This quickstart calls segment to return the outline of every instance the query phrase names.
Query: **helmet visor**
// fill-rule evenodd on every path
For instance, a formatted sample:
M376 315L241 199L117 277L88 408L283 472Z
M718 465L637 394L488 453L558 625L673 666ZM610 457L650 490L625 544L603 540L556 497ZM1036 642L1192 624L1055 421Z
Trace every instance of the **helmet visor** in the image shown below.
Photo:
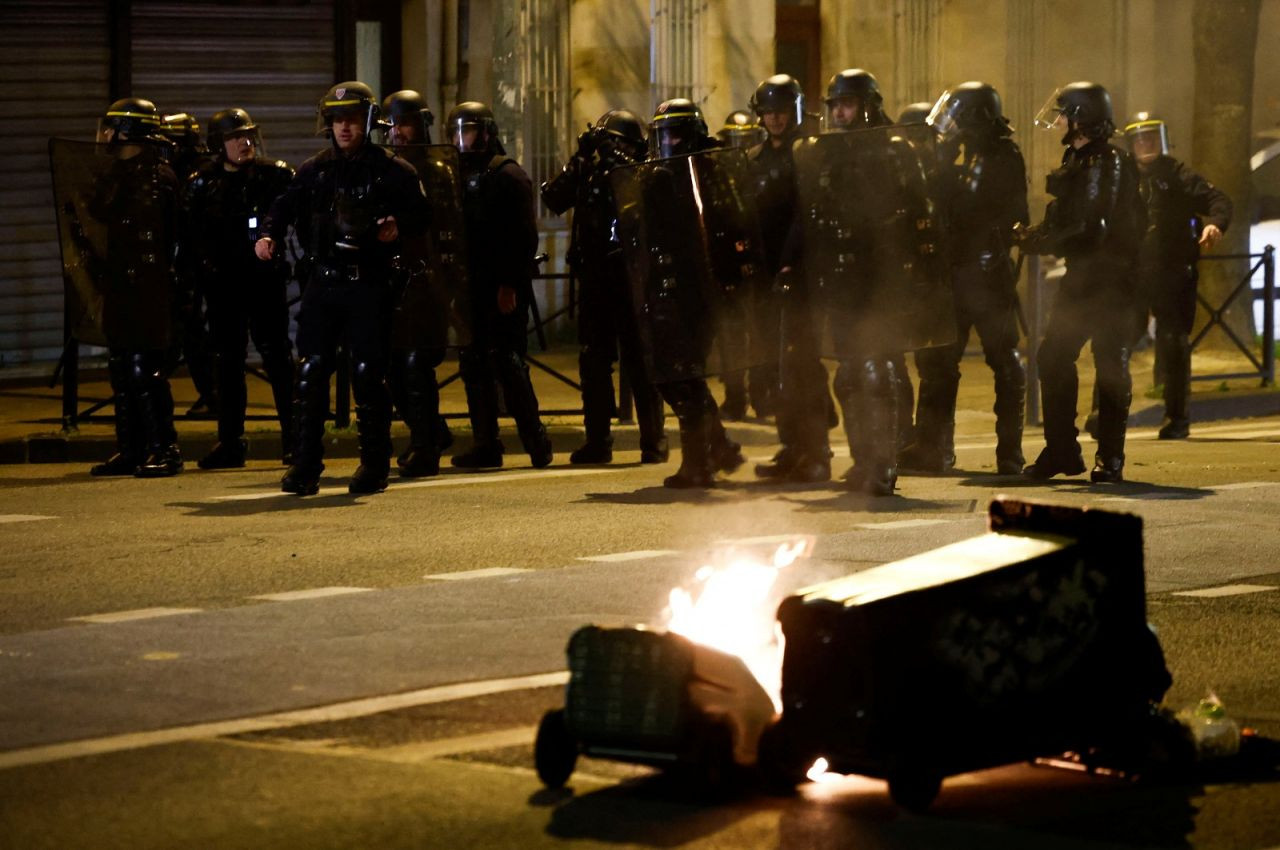
M1060 98L1063 90L1057 87L1037 113L1033 122L1036 127L1046 130L1061 130L1066 129L1067 124Z
M484 124L473 117L461 116L448 126L448 142L462 152L485 150L487 143Z
M372 105L366 101L356 99L334 100L327 100L322 101L317 118L317 135L331 134L333 122L338 121L353 121L361 127L367 138L375 129L375 111Z
M730 147L736 149L748 149L764 141L765 131L759 127L732 125L722 129L719 134L720 138Z
M687 152L691 149L697 133L696 129L688 123L680 122L671 122L654 128L650 135L652 148L660 159L679 155Z
M961 107L959 100L952 100L951 92L948 90L943 92L932 108L925 120L926 124L932 127L939 137L949 140L958 135L960 131L958 118Z
M235 165L248 163L265 156L265 152L260 132L256 125L252 127L237 129L221 136L220 141L222 149L210 152Z
M1130 151L1139 163L1146 163L1169 154L1169 148L1166 125L1163 121L1155 119L1132 122L1124 128L1124 134Z

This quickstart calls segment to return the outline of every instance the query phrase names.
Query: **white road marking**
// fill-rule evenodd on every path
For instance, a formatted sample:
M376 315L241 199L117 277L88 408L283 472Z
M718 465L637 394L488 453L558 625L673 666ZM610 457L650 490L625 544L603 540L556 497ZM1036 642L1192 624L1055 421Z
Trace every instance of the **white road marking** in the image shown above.
M796 534L776 534L738 538L720 539L714 542L718 545L732 545L747 546L792 543L806 535Z
M1214 485L1210 488L1216 491L1224 491L1254 489L1259 488L1280 485L1280 482L1240 482L1221 485Z
M1243 584L1236 584L1195 590L1175 592L1171 595L1205 598L1212 598L1248 594L1267 591L1272 591L1280 589L1275 586L1267 586Z
M294 601L343 595L373 591L373 588L332 586L252 596L248 598L271 601Z
M191 608L153 607L149 608L89 615L68 618L69 620L100 624L121 622L195 613L199 613L203 609Z
M888 521L876 523L858 523L855 527L874 530L891 530L923 527L957 521L949 519L909 519L905 520Z
M0 524L17 523L35 521L57 519L53 516L17 514L10 515L0 515Z
M568 671L500 679L467 682L338 703L307 709L283 712L233 720L197 724L145 732L123 734L0 752L0 770L17 767L182 742L356 718L403 708L453 701L491 694L561 685L569 681Z
M537 726L523 726L472 735L382 747L351 746L340 739L312 740L277 739L273 740L232 740L225 743L258 749L343 757L356 757L403 764L414 764L455 755L501 749L516 746L532 745L536 736Z
M591 562L613 563L656 558L680 553L676 550L637 550L626 552L578 557L577 560Z
M423 575L424 579L443 581L459 581L525 573L531 571L527 569L503 567L493 567L466 571Z
M545 479L621 473L626 468L598 469L555 469L513 473L496 472L477 475L446 475L431 479L406 482L392 482L389 486L387 492L421 488L454 486L458 485L502 483L531 478ZM255 501L279 498L300 498L293 494L278 492L263 492L213 497L213 501L220 502ZM348 495L346 486L321 488L317 496Z

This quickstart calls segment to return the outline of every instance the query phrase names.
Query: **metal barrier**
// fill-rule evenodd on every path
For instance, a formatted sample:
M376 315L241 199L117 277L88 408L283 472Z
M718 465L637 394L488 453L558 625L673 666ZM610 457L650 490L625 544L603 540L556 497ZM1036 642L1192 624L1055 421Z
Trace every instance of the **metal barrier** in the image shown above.
M1243 254L1213 255L1201 258L1202 261L1256 260L1224 302L1216 308L1197 290L1197 301L1209 313L1209 320L1191 340L1191 349L1195 349L1215 326L1220 328L1255 367L1251 372L1202 375L1193 375L1191 380L1222 380L1239 378L1260 377L1262 386L1273 386L1275 381L1275 247L1268 244L1260 254ZM1225 320L1225 313L1247 291L1250 295L1248 307L1252 311L1252 301L1263 300L1262 357L1256 356L1252 346L1243 341ZM1261 290L1252 288L1252 279L1261 267L1263 271L1263 286Z
M1268 244L1260 254L1209 255L1201 258L1201 262L1239 260L1256 261L1222 304L1216 308L1197 290L1197 300L1209 314L1209 320L1190 342L1193 349L1202 342L1213 327L1220 327L1256 369L1254 371L1224 374L1193 375L1191 380L1220 380L1259 377L1263 386L1273 386L1275 382L1276 331L1275 324L1276 283L1275 278L1275 247ZM1048 305L1045 264L1040 256L1027 256L1025 263L1027 274L1027 349L1026 353L1027 385L1025 420L1030 425L1040 425L1040 400L1037 355L1047 317ZM1239 336L1225 321L1225 313L1245 292L1249 293L1249 307L1255 301L1263 301L1261 352L1255 355L1254 347L1241 340ZM1260 268L1263 272L1263 286L1259 289L1252 288L1252 281Z

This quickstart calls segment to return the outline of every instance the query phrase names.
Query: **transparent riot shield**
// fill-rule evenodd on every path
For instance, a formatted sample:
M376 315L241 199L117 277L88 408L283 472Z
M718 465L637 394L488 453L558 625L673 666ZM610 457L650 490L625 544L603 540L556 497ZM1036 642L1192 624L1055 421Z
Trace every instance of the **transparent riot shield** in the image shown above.
M161 149L148 144L105 145L64 139L50 139L49 148L62 260L69 335L84 343L133 350L161 350L170 346L174 282L172 266L177 217L177 180Z
M392 346L399 350L469 345L471 339L467 256L458 151L451 145L401 145L387 148L411 164L418 173L430 207L430 222L427 232L419 237L406 236L400 271L403 291L397 306L392 329Z
M618 228L634 307L648 364L657 383L706 377L717 370L718 359L707 360L722 317L749 309L750 293L768 284L745 158L738 150L715 150L616 168L609 174L618 208Z
M797 214L801 231L801 265L814 316L820 326L822 354L840 359L868 352L901 352L947 344L955 339L954 309L939 217L938 161L931 127L910 125L874 128L801 139L794 148L797 189Z

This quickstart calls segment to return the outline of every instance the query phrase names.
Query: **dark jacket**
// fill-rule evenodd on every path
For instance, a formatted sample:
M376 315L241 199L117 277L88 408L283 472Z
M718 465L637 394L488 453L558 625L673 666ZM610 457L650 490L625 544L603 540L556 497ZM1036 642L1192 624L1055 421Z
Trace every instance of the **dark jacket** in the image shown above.
M1014 224L1028 224L1027 183L1025 164L1018 146L1009 138L997 137L982 143L964 145L958 162L951 167L945 201L950 238L949 243L951 261L955 266L978 262L989 265L1006 260L1012 244Z
M513 159L504 155L485 152L470 152L462 155L463 205L468 245L470 279L473 295L479 303L496 305L496 298L489 298L502 286L514 288L523 299L531 296L535 254L538 242L532 182L524 169Z
M257 262L253 249L270 206L288 187L295 173L284 161L253 162L230 172L220 162L207 162L187 181L182 198L182 255L204 281L227 274L257 269Z
M1140 174L1140 191L1147 208L1147 226L1142 248L1142 265L1148 268L1162 268L1195 264L1199 257L1199 236L1204 226L1211 224L1226 232L1232 218L1233 204L1226 194L1178 160L1162 155Z

